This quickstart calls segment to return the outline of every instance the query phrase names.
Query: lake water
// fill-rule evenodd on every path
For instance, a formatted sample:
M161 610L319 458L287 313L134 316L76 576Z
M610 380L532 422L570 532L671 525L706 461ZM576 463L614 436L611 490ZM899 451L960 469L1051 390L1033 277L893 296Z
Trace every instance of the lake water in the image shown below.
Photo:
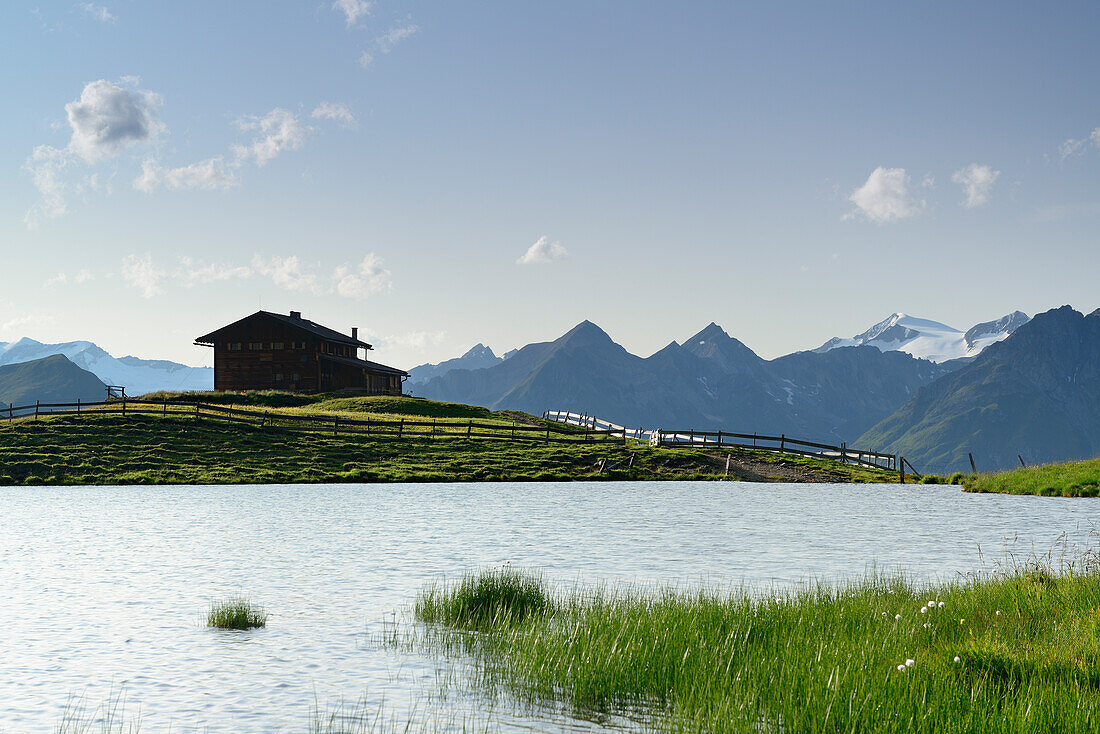
M500 703L487 715L487 702L459 684L440 697L440 678L445 672L462 677L462 666L385 644L380 638L407 614L416 592L435 579L509 561L559 581L750 585L762 589L898 569L924 579L948 578L983 565L1000 556L1005 538L1014 538L1017 552L1045 551L1065 532L1080 543L1100 517L1100 500L964 494L955 487L879 485L782 485L727 483L578 483L155 487L0 488L0 732L54 731L71 695L92 709L121 690L128 716L139 712L142 732L308 732L312 705L331 712L340 699L385 712L385 718L440 728L453 721L495 731L585 731L600 727L559 713L524 710ZM267 628L239 634L205 629L201 619L210 601L243 592L270 612Z

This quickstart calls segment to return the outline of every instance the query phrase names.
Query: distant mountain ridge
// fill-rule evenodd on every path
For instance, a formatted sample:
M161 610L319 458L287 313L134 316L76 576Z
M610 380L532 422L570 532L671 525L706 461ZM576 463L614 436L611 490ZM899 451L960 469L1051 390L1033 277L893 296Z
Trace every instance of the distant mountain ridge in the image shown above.
M682 343L674 342L647 358L632 355L591 321L584 321L556 340L526 345L504 361L486 368L453 370L419 385L414 393L425 397L540 413L549 408L584 410L627 426L674 428L709 428L784 433L801 437L849 441L894 411L921 387L950 369L897 352L886 353L871 347L843 348L824 353L802 352L767 361L713 323Z
M165 360L148 360L130 356L116 358L90 341L77 341L54 344L45 344L26 337L14 342L8 343L0 342L0 366L28 362L59 354L64 356L75 365L94 374L105 384L126 386L128 396L163 390L213 390L213 369L206 367L193 367Z
M106 387L94 374L80 368L63 355L51 355L40 359L0 366L0 401L6 408L10 403L19 406L31 405L38 401L43 403L94 402L106 399Z
M496 356L491 349L483 344L479 343L461 356L435 364L429 363L419 365L409 370L409 376L406 384L411 385L425 382L435 377L441 376L454 369L477 369L492 366L502 361L505 358Z
M834 337L814 351L821 352L845 346L872 346L884 351L903 351L915 357L937 362L943 362L977 356L989 345L1005 339L1018 328L1029 321L1029 317L1020 311L1016 311L997 320L980 323L963 332L941 323L898 312L876 324L864 332L851 338Z
M970 471L968 454L974 454L980 471L1015 467L1020 458L1030 464L1091 457L1100 454L1100 309L1085 316L1066 305L1036 316L1007 339L989 347L970 363L921 389L902 407L858 439L904 455L923 470L937 472Z

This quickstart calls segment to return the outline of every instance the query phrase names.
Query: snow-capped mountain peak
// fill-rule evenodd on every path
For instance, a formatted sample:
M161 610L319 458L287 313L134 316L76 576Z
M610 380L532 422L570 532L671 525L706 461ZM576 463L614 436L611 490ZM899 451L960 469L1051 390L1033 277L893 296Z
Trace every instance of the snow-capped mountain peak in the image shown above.
M7 343L0 342L0 365L28 362L52 355L61 354L78 366L94 374L106 384L126 386L128 396L163 390L211 390L213 386L213 369L208 367L193 367L163 360L147 360L129 356L117 359L90 341L76 341L54 344L46 344L24 337L15 342Z
M903 351L915 357L937 362L943 362L954 359L975 356L990 344L1004 339L1029 319L1024 313L1017 311L997 320L978 324L965 333L946 324L901 313L895 313L864 332L851 338L833 338L814 351L823 352L839 347L850 346L873 346L882 351Z

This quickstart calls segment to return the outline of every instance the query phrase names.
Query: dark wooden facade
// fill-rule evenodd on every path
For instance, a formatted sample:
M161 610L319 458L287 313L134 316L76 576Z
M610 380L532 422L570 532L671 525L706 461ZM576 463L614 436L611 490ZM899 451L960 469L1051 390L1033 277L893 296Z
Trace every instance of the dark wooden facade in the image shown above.
M312 393L351 390L375 394L401 395L405 371L359 358L359 351L372 349L370 344L358 340L355 328L349 336L302 318L300 312L292 312L288 315L260 311L196 339L195 344L214 348L214 390L281 390Z

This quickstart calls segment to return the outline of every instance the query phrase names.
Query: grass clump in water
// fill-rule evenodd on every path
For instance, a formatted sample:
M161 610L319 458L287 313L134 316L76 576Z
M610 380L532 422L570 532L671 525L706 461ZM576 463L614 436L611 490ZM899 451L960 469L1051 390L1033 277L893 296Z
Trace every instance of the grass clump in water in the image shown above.
M249 599L241 597L234 597L217 602L212 603L207 613L206 621L208 627L233 630L245 630L266 626L267 614L263 607L254 606Z
M510 626L549 612L553 606L550 593L542 577L537 574L517 570L505 565L464 576L458 584L452 587L433 585L420 595L416 602L415 615L422 621L438 623L448 627L474 629L496 626Z

